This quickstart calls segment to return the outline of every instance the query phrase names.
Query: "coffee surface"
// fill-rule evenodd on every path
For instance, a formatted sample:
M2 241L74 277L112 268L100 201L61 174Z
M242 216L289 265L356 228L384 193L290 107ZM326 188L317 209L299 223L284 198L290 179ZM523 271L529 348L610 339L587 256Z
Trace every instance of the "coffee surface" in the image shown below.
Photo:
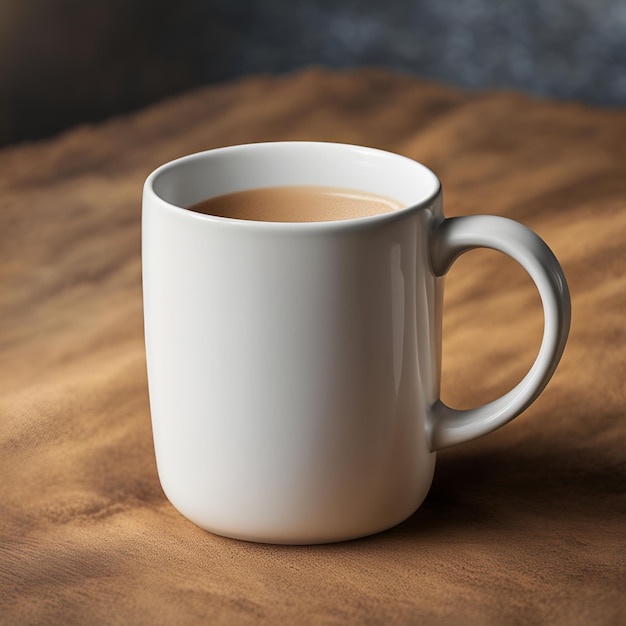
M351 219L393 212L403 207L402 203L386 197L362 191L335 187L294 185L258 188L225 194L211 198L190 206L189 210L215 216L245 220L276 222L319 222Z

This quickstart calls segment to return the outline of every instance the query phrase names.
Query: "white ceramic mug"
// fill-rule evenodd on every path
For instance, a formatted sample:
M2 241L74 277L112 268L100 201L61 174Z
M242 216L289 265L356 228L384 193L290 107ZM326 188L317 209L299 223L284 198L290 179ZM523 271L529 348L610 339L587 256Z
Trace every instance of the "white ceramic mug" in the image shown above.
M285 142L228 147L187 156L160 167L146 179L143 200L143 277L148 378L156 458L161 485L173 505L195 524L220 535L261 542L303 544L346 540L382 531L406 519L419 507L431 485L437 450L484 435L511 420L535 400L555 370L566 342L570 319L569 291L559 264L543 240L521 224L496 216L443 217L440 182L428 168L408 158L369 148L331 143ZM439 400L443 276L458 255L477 246L500 250L518 261L536 282L543 304L546 325L538 357L525 378L505 396L472 410L452 410ZM391 213L333 222L295 223L257 222L216 217L185 210L192 204L224 193L268 186L304 184L352 188L393 198L407 206Z

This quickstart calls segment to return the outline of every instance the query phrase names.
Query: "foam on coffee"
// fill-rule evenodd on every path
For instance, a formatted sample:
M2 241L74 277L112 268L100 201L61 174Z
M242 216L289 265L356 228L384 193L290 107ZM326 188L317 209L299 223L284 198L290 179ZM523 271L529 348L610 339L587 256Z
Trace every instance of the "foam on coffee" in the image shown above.
M234 219L273 222L319 222L352 219L392 212L404 207L402 203L387 197L358 190L333 187L309 185L293 185L250 189L213 197L188 207L190 210L210 215Z

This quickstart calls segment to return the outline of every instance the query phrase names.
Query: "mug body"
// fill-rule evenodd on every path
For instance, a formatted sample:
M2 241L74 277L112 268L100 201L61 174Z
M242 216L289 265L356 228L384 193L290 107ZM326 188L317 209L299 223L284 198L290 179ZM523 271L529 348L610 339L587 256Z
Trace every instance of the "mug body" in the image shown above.
M300 544L338 541L368 535L398 524L418 509L431 484L435 461L426 438L427 412L439 396L442 278L436 278L429 263L429 233L442 219L440 184L430 169L401 156L356 146L303 142L242 145L209 151L171 162L152 173L144 186L142 239L145 330L151 413L158 473L165 495L184 516L208 531L235 538L274 543ZM391 213L334 222L286 223L247 221L215 217L186 210L193 203L224 193L278 185L319 185L350 188L391 197L407 207Z

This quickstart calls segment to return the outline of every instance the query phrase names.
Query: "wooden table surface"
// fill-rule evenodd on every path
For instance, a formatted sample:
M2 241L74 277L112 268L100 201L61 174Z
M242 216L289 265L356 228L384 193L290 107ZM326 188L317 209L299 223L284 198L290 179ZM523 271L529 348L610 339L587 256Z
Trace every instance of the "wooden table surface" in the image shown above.
M509 93L468 93L377 70L338 73L310 70L284 78L254 77L203 89L96 126L79 127L53 139L0 150L0 624L39 624L618 624L626 621L626 113L544 101ZM403 525L373 537L335 545L291 547L245 543L208 534L181 517L165 499L157 479L151 438L142 325L140 242L141 182L156 165L187 153L234 143L280 139L317 139L364 144L400 152L428 164L443 180L447 216L490 212L517 219L537 231L561 260L573 294L573 326L562 364L542 397L518 420L484 439L441 452L431 493L419 511ZM493 399L519 380L536 355L543 326L538 296L528 277L513 262L494 252L478 251L461 258L447 277L444 318L443 398L463 408Z

